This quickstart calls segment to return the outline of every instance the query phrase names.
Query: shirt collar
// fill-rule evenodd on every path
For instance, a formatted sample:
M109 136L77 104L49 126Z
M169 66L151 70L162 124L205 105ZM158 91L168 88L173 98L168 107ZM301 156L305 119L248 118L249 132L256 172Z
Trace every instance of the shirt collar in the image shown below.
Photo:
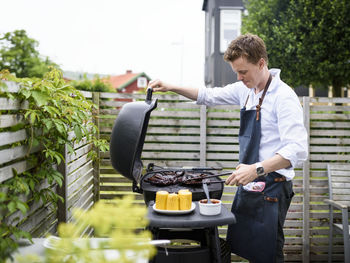
M280 74L281 70L276 68L271 68L269 71L272 76L273 77L267 92L271 92L275 89L276 89L278 85L277 85L280 81Z

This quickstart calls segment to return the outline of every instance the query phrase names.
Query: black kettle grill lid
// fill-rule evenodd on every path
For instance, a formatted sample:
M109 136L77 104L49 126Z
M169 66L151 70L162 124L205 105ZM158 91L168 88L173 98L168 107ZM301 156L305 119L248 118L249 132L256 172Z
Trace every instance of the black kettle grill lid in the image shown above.
M143 167L141 156L149 120L151 111L157 107L157 99L152 100L152 89L148 88L147 91L146 101L131 102L124 105L121 110L115 121L112 131L110 143L110 155L112 166L124 176L134 181L139 182Z

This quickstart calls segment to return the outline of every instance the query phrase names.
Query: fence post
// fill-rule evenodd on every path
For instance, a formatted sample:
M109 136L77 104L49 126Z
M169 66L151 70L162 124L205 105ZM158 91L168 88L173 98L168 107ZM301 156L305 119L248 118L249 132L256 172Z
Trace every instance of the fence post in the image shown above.
M303 240L302 257L304 263L310 262L310 204L310 190L309 186L310 182L310 128L310 97L303 97L303 106L304 124L307 131L308 137L308 156L307 160L303 163Z
M95 146L93 150L96 152L96 158L93 163L94 183L94 202L97 202L100 198L100 152L98 148L96 147ZM94 111L93 120L97 128L97 134L95 134L96 138L100 140L100 135L99 128L100 130L99 120L99 116L100 102L99 104L100 98L100 93L98 92L93 92L92 97L92 101L97 107L98 108Z
M68 209L68 190L67 173L68 169L67 162L67 158L68 154L67 151L67 147L65 144L63 152L64 160L58 165L57 169L62 175L63 176L62 185L57 187L57 194L63 198L63 203L62 201L58 201L58 209L57 213L58 223L65 222L67 222L68 218L67 219Z
M200 108L200 166L202 167L206 167L206 134L207 116L207 106L205 105L201 105Z

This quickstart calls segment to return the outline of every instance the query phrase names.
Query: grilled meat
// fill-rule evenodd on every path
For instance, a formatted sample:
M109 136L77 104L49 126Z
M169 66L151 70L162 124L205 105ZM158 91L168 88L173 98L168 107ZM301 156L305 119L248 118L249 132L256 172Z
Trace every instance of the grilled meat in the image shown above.
M160 171L149 177L149 178L145 179L145 181L158 186L166 186L179 184L194 185L200 184L202 183L202 179L206 177L206 174L198 173L193 173L173 172L165 171L167 172L162 172Z

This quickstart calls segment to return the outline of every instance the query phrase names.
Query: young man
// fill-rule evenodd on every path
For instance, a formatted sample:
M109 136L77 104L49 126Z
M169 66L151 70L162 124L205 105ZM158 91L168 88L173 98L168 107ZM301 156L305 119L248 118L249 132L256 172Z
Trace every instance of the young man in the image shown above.
M238 82L226 86L222 88L195 88L174 86L158 80L152 81L149 86L155 91L172 91L197 101L197 104L204 104L210 106L228 104L240 105L241 111L239 138L240 149L239 156L239 164L236 169L226 181L227 185L237 185L238 187L232 207L232 212L236 215L237 223L228 227L227 240L230 244L232 252L241 256L253 262L284 262L283 249L284 241L283 226L289 205L294 194L292 188L292 180L295 175L293 168L307 159L307 133L303 123L303 117L302 108L295 92L279 78L280 69L268 69L268 59L265 44L257 35L245 34L232 41L223 57L237 74Z

